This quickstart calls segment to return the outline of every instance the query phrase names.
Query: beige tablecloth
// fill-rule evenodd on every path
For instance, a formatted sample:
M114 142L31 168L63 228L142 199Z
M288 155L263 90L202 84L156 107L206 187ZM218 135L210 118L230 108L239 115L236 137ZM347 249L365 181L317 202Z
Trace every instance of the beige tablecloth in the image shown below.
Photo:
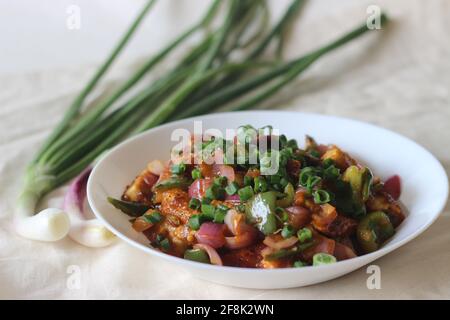
M198 280L178 269L158 261L123 243L102 249L90 249L80 246L68 239L53 243L40 243L22 239L15 235L11 227L11 217L24 168L39 145L59 119L65 109L96 66L92 66L0 77L0 298L143 298L147 299L170 298L200 299L209 298L238 298L251 299L272 298L311 299L334 298L450 298L450 209L448 205L440 218L422 235L403 247L375 262L381 269L381 289L369 290L366 285L368 275L365 268L329 282L308 287L285 290L250 290L225 287ZM365 19L367 6L375 2L388 11L394 20L389 28L359 40L323 59L302 76L293 86L298 97L292 100L288 99L292 91L285 93L286 99L270 102L272 107L345 116L370 122L391 129L415 140L427 148L450 170L450 43L448 35L450 28L450 1L443 0L423 1L418 0L374 1L349 0L336 2L315 0L306 8L300 22L296 26L286 55L294 56L326 41ZM74 270L80 270L81 279L79 288L73 288L69 273ZM57 205L61 199L56 193L48 199ZM122 73L117 71L108 79L120 79Z

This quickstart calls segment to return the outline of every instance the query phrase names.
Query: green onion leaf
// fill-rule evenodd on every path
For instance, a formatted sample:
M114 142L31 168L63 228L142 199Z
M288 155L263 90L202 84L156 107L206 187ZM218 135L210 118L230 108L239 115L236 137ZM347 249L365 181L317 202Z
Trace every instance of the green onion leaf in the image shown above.
M178 175L182 174L184 173L186 169L186 165L183 163L179 163L181 164L176 164L172 165L170 169L171 173Z
M196 210L198 210L199 209L201 205L201 201L195 198L191 198L189 202L189 208Z
M196 214L196 215L191 216L188 221L189 227L193 230L198 230L200 228L201 222L200 215Z
M330 194L326 191L322 189L320 189L313 192L313 198L315 203L318 204L323 204L328 203L331 199L331 198Z
M238 194L239 196L241 201L246 201L253 197L254 193L252 187L250 186L246 186L246 187L239 189Z
M290 225L285 225L282 230L281 234L283 238L288 238L292 237L295 233L295 232L294 228Z
M312 239L312 231L308 228L302 228L297 232L297 236L299 240L300 243L304 243Z
M230 183L225 189L225 190L228 195L232 195L236 194L239 188L239 187L237 183L233 181L233 182Z
M330 264L335 263L337 262L336 258L332 255L324 253L318 253L313 256L313 266L327 265Z
M193 169L191 173L192 179L196 180L197 179L201 179L202 177L201 172L198 168L194 168L196 169Z

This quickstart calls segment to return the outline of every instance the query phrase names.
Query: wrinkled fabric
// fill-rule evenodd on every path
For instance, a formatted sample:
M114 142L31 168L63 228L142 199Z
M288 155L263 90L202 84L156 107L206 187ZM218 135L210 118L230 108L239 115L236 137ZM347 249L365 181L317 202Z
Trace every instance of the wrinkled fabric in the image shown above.
M226 287L196 279L184 271L147 255L121 242L104 249L91 249L80 246L67 238L55 243L40 243L20 238L12 230L12 216L24 168L52 128L60 119L65 109L95 69L95 65L0 77L0 298L51 299L136 299L178 298L183 299L286 299L360 298L365 299L450 298L450 249L450 208L448 204L440 218L424 233L406 245L373 263L381 268L381 289L368 289L366 283L369 276L365 267L332 281L307 287L283 290L250 290ZM448 39L450 2L445 0L425 1L416 0L378 1L339 1L340 5L316 0L304 10L300 20L293 28L291 41L287 44L286 57L295 57L337 36L365 19L367 5L375 3L386 9L393 20L389 27L359 39L323 58L284 91L281 98L267 102L264 107L314 112L343 116L366 121L395 131L416 141L432 152L450 173L450 43ZM107 83L99 86L99 92L130 71L125 69L108 78ZM48 197L45 203L60 205L62 191L58 190Z

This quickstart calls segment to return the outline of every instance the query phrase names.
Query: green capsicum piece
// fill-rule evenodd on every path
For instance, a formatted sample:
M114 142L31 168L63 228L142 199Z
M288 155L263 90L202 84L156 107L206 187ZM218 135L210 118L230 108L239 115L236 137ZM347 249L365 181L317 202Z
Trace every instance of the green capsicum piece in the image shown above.
M142 203L127 201L116 199L111 197L107 197L108 202L114 206L116 208L120 210L126 214L133 217L138 217L142 216L145 212L151 208L150 206Z
M246 204L246 212L247 220L251 223L255 224L258 229L266 235L274 233L277 229L277 221L275 213L276 204L277 196L277 192L271 191L267 191L269 192L260 193L253 196Z
M347 168L343 175L342 179L350 184L352 191L352 198L356 215L365 215L366 212L364 203L369 199L373 176L372 172L366 167L360 168L354 165Z
M172 176L167 179L158 182L154 187L155 190L165 190L173 188L177 188L186 189L190 186L191 182L190 180L185 177L181 176Z
M279 207L285 208L291 206L294 200L295 192L293 185L290 183L288 183L284 189L284 194L285 196L283 198L276 201L276 205Z
M210 264L210 260L207 253L203 250L199 249L189 249L185 251L184 255L184 259L185 259L202 263L205 263Z
M366 216L359 222L356 235L359 243L362 249L367 253L375 251L379 249L383 242L392 237L395 231L393 226L388 216L384 212L380 211L376 211L371 213Z

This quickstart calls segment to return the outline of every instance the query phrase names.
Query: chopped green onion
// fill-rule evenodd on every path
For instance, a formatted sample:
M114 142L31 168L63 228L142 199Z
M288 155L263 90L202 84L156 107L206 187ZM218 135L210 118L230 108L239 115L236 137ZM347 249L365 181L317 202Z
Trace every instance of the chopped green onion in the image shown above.
M334 165L334 163L335 163L333 159L329 158L325 159L322 162L322 167L326 169L327 168Z
M297 232L297 236L299 240L300 243L304 243L312 239L312 231L308 228L302 228Z
M192 179L196 180L197 179L201 179L202 177L201 171L197 168L193 169L191 173Z
M340 174L340 170L332 164L325 168L325 169L323 172L323 174L324 178L331 179L336 179L338 178Z
M316 158L320 158L320 153L316 150L311 150L310 153L311 156Z
M181 164L176 164L172 165L170 169L171 173L179 175L184 173L186 169L186 165L183 163L179 163Z
M189 202L189 208L196 210L198 210L199 209L201 205L201 201L195 198L191 198Z
M202 218L204 218L208 220L213 220L214 218L215 207L213 205L207 204L202 204L201 207L201 214Z
M225 190L221 187L217 185L212 185L212 186L206 189L205 196L210 199L213 200L217 199L219 200L223 200L225 196Z
M311 193L313 189L321 180L322 179L318 176L309 176L307 181L306 188L309 193Z
M156 211L152 212L153 213L143 215L143 219L147 222L153 224L160 222L163 218L160 212Z
M328 203L331 199L331 198L330 194L326 191L322 189L320 189L313 192L313 198L315 203L318 204L323 204Z
M246 186L246 187L239 189L238 194L239 196L241 201L246 201L253 197L254 193L252 187L250 186Z
M289 181L285 178L281 178L280 181L280 185L282 189L283 187L283 189L288 185Z
M295 261L293 265L293 267L297 268L306 266L307 264L305 262L301 261Z
M239 188L239 187L237 183L233 181L233 182L230 183L225 189L225 190L228 195L232 195L236 194Z
M215 177L214 180L213 184L219 187L222 187L226 185L227 181L227 177L223 176L219 176L221 177Z
M213 199L206 198L208 197L203 197L201 201L202 206L204 204L210 204L212 200Z
M302 187L307 187L308 182L311 176L315 176L316 174L316 169L312 167L306 167L302 169L299 176L299 185L304 186Z
M337 262L336 258L332 255L324 253L318 253L313 256L313 266L327 265L330 264L335 263Z
M282 230L281 233L282 237L284 238L288 238L292 237L295 233L295 229L290 225L285 225Z
M200 215L196 214L196 215L191 216L188 221L189 227L193 230L198 230L200 228L201 222Z
M226 215L227 211L225 211L220 209L216 209L214 216L213 222L222 224L223 222L224 224L224 219Z
M169 240L166 238L164 239L163 240L159 242L160 247L164 250L166 251L170 250L171 246Z

